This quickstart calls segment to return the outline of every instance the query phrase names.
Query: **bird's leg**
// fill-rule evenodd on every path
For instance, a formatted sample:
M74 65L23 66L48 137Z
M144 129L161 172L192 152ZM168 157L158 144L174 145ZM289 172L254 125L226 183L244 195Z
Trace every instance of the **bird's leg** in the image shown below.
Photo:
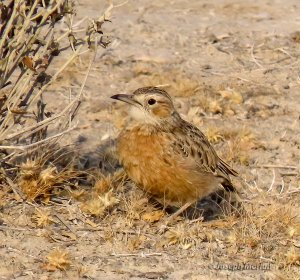
M181 207L174 213L166 219L168 225L168 223L169 223L181 214L188 208L193 204L195 203L195 201L191 201L186 203Z
M159 232L163 233L166 229L170 222L171 222L182 213L193 204L197 201L194 200L186 203L174 213L172 215L165 219L165 220L164 224L160 227Z

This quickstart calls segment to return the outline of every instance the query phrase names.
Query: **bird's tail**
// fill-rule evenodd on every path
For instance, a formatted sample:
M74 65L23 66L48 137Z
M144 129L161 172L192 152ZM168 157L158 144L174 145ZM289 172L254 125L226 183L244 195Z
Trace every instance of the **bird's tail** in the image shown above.
M236 176L238 176L238 172L236 171L225 162L221 159L219 161L219 169L225 174Z
M231 192L236 192L236 190L234 186L233 185L230 180L224 179L224 180L221 184L224 188L226 191Z

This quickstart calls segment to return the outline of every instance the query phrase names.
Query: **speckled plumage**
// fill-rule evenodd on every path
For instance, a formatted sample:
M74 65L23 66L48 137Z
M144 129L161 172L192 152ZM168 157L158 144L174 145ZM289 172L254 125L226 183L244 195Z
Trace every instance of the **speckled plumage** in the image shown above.
M203 133L196 127L182 119L175 109L170 96L164 90L153 87L147 87L136 90L132 95L116 95L111 97L130 103L132 108L131 113L133 120L121 132L117 141L117 152L119 159L130 179L147 192L165 204L179 206L189 202L198 200L219 189L221 185L227 190L234 191L229 175L238 175L235 171L220 158Z

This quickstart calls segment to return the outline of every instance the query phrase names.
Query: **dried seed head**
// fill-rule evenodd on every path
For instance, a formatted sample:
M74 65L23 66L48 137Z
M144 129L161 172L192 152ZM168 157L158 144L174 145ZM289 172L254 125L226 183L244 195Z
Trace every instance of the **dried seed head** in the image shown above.
M48 210L42 210L37 208L36 211L35 216L34 214L33 220L37 225L39 227L44 227L49 225L54 222L53 221L51 217L50 211Z
M113 191L110 191L104 194L104 195L93 198L82 204L81 209L86 212L92 215L97 216L102 216L105 212L105 211L113 206L119 202L119 199L116 198L112 192Z
M48 167L40 172L39 177L40 181L44 184L51 185L54 181L56 178L57 171L56 167Z
M65 250L58 248L57 248L52 251L51 251L47 257L48 262L47 266L49 269L50 270L60 269L61 270L65 270L69 268L71 264L70 253Z
M285 254L286 258L286 263L289 265L296 265L294 264L300 265L300 251L295 249L296 248L292 248Z
M20 169L20 175L22 179L26 179L27 180L32 178L36 178L38 175L40 171L40 167L39 163L35 160L27 159L27 161L26 162L21 164Z
M38 192L39 185L37 180L33 179L23 179L23 178L19 180L19 185L24 193L25 193L28 199L32 200L36 197L36 193Z

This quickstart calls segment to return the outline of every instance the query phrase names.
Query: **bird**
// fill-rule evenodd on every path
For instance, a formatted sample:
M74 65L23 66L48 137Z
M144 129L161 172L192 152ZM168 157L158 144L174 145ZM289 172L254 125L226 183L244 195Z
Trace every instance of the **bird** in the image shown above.
M172 216L177 216L199 200L219 190L231 192L236 191L230 176L238 176L238 172L218 156L215 150L202 131L192 124L183 119L177 111L171 97L164 89L150 86L137 89L131 94L116 94L110 98L130 104L128 112L131 118L129 122L120 132L116 141L116 150L117 156L127 175L136 185L161 203L168 206L175 206L180 209Z

